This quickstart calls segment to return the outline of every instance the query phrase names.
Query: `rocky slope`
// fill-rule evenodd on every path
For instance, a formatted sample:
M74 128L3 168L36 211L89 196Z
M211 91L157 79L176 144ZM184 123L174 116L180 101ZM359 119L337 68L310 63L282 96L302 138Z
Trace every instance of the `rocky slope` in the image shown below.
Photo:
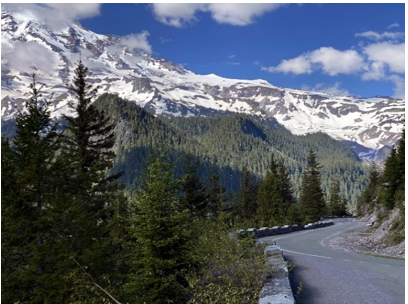
M244 80L223 78L213 74L207 75L199 75L167 60L154 57L126 44L121 37L100 35L92 32L77 24L68 24L65 28L58 31L51 31L44 26L38 18L28 13L12 14L2 9L2 98L1 102L2 120L13 118L29 96L28 86L31 81L30 75L34 70L39 80L47 84L47 92L53 95L54 106L52 115L59 116L68 111L67 103L71 100L64 85L71 79L80 52L82 60L92 73L91 80L100 87L99 92L117 93L120 97L134 102L157 115L174 115L183 116L210 115L216 112L236 112L274 118L294 134L303 134L321 131L352 146L360 157L371 160L381 159L381 153L385 151L397 141L402 131L405 107L405 100L386 97L360 98L349 96L335 96L317 92L281 88L274 86L263 80Z

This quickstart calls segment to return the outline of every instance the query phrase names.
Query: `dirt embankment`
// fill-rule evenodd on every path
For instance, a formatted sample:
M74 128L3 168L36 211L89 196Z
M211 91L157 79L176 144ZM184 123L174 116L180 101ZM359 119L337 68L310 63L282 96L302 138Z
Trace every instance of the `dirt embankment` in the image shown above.
M394 246L387 246L387 238L389 235L392 222L397 215L391 214L388 219L384 221L378 228L375 224L376 216L372 215L359 219L358 220L366 222L370 226L364 226L358 229L350 230L335 237L329 241L329 245L334 248L353 252L399 258L405 258L405 240L399 244ZM374 222L373 226L370 225Z

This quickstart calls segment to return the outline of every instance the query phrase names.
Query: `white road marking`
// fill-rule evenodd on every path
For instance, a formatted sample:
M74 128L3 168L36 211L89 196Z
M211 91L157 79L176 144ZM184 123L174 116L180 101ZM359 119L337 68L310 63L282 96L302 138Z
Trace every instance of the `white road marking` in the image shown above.
M334 259L331 257L323 256L311 254L299 252L283 249L282 248L283 252L287 252L292 253L303 255L315 257L329 259Z

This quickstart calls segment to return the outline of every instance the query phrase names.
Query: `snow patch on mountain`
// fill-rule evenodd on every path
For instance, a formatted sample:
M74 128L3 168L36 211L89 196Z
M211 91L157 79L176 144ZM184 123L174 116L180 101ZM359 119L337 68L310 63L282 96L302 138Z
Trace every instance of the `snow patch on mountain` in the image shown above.
M23 108L26 99L30 97L28 86L31 82L31 72L37 73L37 81L45 83L48 96L52 96L53 103L52 116L58 117L69 112L67 104L74 99L67 93L66 85L72 78L76 64L80 58L91 71L90 81L99 86L99 93L112 93L137 104L157 115L170 115L183 116L204 115L217 111L241 113L274 118L294 134L305 134L315 132L324 132L335 138L360 148L354 148L361 158L375 159L378 151L386 146L392 146L399 138L402 131L405 117L405 100L386 97L360 98L349 96L337 96L324 93L293 89L279 88L262 79L250 80L224 78L215 74L199 75L165 59L154 57L137 49L130 49L121 43L121 37L100 35L92 32L75 23L57 32L50 31L28 13L18 15L2 10L2 89L1 111L3 120L13 118L19 110ZM36 52L36 56L27 56L27 50L31 47L31 52Z

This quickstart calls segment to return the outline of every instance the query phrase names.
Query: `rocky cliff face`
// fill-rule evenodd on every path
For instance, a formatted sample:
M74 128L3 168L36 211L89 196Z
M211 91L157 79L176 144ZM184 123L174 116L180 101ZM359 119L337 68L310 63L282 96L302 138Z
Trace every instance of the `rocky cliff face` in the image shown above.
M2 120L12 119L24 105L24 100L29 97L28 85L31 81L30 73L35 72L39 81L47 85L46 92L53 95L54 106L52 116L60 116L68 111L67 104L71 99L66 90L66 84L71 79L75 65L80 58L92 73L91 80L100 87L99 93L109 92L136 103L154 114L189 116L198 115L211 115L216 112L239 112L265 117L273 117L294 134L303 134L321 131L354 147L361 158L374 160L384 147L391 146L399 139L403 126L405 107L405 100L386 97L360 98L348 96L335 96L317 92L281 88L274 86L263 80L244 80L223 78L213 74L207 75L199 75L167 60L155 57L123 45L120 37L100 35L92 32L77 24L68 24L65 29L53 33L30 16L14 15L2 9Z

